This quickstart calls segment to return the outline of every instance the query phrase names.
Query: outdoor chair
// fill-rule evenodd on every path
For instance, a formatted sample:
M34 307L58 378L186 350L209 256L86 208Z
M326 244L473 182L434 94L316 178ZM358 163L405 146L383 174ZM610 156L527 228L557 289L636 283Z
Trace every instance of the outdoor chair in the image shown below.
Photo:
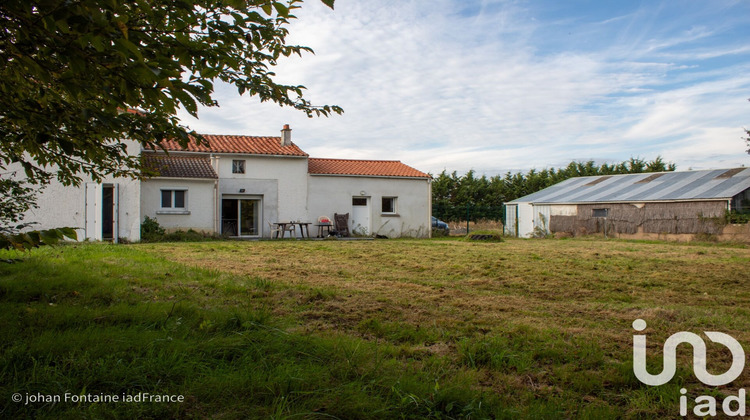
M334 214L334 220L335 230L339 236L344 236L348 237L350 234L348 225L349 219L349 213L344 214Z
M277 238L279 234L282 230L280 226L272 224L270 221L266 220L267 224L268 224L272 240L274 237L274 233Z
M294 223L290 223L285 226L284 230L290 233L290 237L293 239L296 238L296 226Z

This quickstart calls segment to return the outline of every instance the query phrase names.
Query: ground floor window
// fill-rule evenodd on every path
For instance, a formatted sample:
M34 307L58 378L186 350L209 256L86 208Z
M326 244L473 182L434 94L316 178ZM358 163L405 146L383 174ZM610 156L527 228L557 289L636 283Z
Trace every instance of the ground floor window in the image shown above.
M382 213L393 214L397 213L396 212L397 197L382 197Z
M604 218L608 217L608 209L606 208L600 208L598 209L593 209L593 215L591 215L595 218Z
M185 190L169 189L161 190L161 207L164 209L186 209L186 199L187 191Z
M229 198L227 199L222 199L222 210L221 214L222 226L222 234L229 236L261 236L261 214L261 199L257 198L249 199Z

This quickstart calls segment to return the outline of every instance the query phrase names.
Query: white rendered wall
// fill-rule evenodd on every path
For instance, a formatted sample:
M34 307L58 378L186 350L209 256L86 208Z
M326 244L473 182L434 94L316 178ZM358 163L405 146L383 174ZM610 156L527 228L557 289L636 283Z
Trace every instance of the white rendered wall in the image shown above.
M168 230L184 230L193 229L197 231L210 232L215 232L215 211L216 207L215 180L211 179L202 180L173 178L152 178L141 183L141 215L144 220L146 216L156 219L162 227ZM161 208L161 189L173 190L178 189L187 189L185 214L180 214L180 211L170 211Z
M80 241L95 236L94 232L86 232L86 211L93 211L101 212L100 208L94 209L92 203L87 204L86 184L93 182L89 176L81 176L82 180L79 187L61 185L55 178L44 188L40 189L37 199L38 208L32 209L25 213L24 222L36 222L28 230L37 230L64 227L75 227ZM140 241L140 182L129 178L121 178L105 177L99 184L117 185L117 212L115 216L118 220L118 237L132 241ZM26 178L21 166L16 164L9 166L4 176L15 176L21 179ZM138 155L141 149L140 144L130 140L122 140L129 155ZM54 173L56 168L46 168Z
M310 221L307 206L308 180L306 158L292 157L258 156L236 155L217 155L217 172L219 176L219 188L220 196L231 196L231 198L240 198L246 196L254 198L262 196L262 237L270 237L269 223L295 220ZM232 173L232 160L245 160L245 174Z
M87 210L86 183L92 182L89 177L84 179L79 187L65 186L55 180L43 189L37 197L38 208L29 210L25 215L23 222L37 222L27 230L35 230L65 227L73 227L77 229L78 239L83 240L89 237L94 237L94 232L85 232L86 224L86 211L101 211L100 207L95 210L91 204ZM100 184L118 185L118 237L132 241L140 241L140 190L139 181L125 178L105 178Z
M311 175L308 179L308 206L311 222L316 222L319 216L327 216L333 220L334 213L352 213L352 198L362 196L369 197L371 233L391 237L429 237L431 232L430 211L430 185L427 179L413 179ZM397 215L389 215L381 213L382 197L397 197Z

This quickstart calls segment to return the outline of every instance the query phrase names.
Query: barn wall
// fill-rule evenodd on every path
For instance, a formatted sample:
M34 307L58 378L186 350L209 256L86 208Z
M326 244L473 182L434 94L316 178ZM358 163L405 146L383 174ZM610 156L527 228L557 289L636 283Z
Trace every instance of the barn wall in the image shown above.
M702 201L700 202L642 203L600 204L587 204L577 205L577 215L552 215L550 219L550 229L553 233L558 232L564 232L576 235L582 235L605 232L605 222L607 234L622 234L631 235L640 233L649 234L696 234L700 233L715 234L720 234L723 226L712 218L723 216L727 208L727 203L723 201ZM606 219L593 217L593 209L608 209L608 215Z

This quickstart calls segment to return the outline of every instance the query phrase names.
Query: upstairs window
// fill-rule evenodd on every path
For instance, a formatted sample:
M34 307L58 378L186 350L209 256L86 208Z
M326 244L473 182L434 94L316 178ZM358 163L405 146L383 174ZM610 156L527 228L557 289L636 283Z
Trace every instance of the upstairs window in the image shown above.
M233 160L232 163L232 173L237 174L245 174L245 160Z

